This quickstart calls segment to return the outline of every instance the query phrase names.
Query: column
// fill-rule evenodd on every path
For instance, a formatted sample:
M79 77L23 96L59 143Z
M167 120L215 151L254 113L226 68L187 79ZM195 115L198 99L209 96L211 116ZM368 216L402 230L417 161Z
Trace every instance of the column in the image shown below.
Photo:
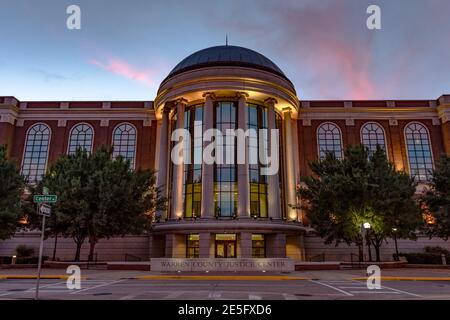
M214 206L214 164L206 164L202 160L202 193L201 218L213 218L215 213ZM205 131L209 129L213 129L214 125L214 95L211 93L204 93L205 101L203 119L204 123L203 126ZM211 142L203 142L203 149L204 147Z
M162 121L160 129L159 146L158 172L157 177L158 181L157 185L161 192L161 196L166 197L168 196L167 178L168 166L168 156L169 143L168 138L169 132L169 118L170 108L164 106L162 114ZM157 213L160 217L168 219L169 215L162 211Z
M200 233L199 236L199 258L209 258L210 256L210 249L211 237L210 233Z
M171 218L175 219L179 218L183 216L183 185L184 165L184 161L183 159L184 155L182 150L178 156L182 159L178 159L180 164L173 165L173 173L172 196L171 198L172 202ZM176 129L184 129L184 115L186 103L187 101L184 99L180 99L176 101L177 115L176 125ZM175 142L178 143L185 143L183 142ZM184 141L185 136L182 140Z
M284 108L285 140L284 148L285 152L286 184L286 207L287 215L288 219L293 219L297 220L297 214L296 209L291 206L296 206L296 192L295 175L292 143L291 111L290 107L285 109Z
M248 153L248 140L246 139L245 149L246 157L245 164L237 164L238 170L238 217L243 218L250 218L250 214L249 183L249 176ZM248 127L248 113L247 106L246 102L247 94L243 93L239 93L238 96L239 97L238 104L238 128L247 131ZM242 150L237 150L238 153Z
M240 258L252 258L252 234L250 233L246 233L242 232L244 233L240 233L240 254L241 254Z
M268 203L269 217L276 219L281 219L281 209L279 181L279 169L276 174L267 176L268 186ZM272 98L266 100L267 111L268 117L268 140L269 152L271 152L272 130L276 130L276 125L275 104L278 102ZM278 160L279 168L283 164L279 163L279 150L277 150L277 154L271 154L269 155L272 159L277 156ZM279 137L281 134L279 131Z

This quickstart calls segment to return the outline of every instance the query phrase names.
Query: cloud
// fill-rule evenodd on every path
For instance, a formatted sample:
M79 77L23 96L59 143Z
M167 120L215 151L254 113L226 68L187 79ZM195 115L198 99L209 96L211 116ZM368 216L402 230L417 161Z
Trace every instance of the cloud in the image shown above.
M153 74L150 70L140 70L136 67L120 59L116 58L107 58L107 62L101 62L96 59L90 59L89 63L98 67L108 72L122 77L127 79L141 83L149 87L153 86L155 83L154 79L152 78Z

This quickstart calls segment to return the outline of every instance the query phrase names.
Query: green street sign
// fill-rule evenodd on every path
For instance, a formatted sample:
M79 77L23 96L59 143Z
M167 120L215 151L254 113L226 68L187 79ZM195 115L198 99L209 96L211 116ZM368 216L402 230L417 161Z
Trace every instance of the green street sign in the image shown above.
M34 198L34 202L37 203L56 203L57 199L57 195L35 195Z

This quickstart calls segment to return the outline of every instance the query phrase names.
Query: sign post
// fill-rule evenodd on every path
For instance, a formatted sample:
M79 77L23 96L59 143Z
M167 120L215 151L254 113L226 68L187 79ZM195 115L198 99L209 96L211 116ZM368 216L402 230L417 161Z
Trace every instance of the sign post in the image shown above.
M37 278L35 294L35 300L38 300L39 296L39 289L41 273L42 265L42 258L44 242L45 230L45 225L46 217L50 217L51 213L51 207L46 203L54 203L58 200L56 195L51 195L45 194L47 195L34 195L34 202L36 203L37 213L38 215L42 215L42 224L40 244L39 254ZM48 194L48 189L43 191Z

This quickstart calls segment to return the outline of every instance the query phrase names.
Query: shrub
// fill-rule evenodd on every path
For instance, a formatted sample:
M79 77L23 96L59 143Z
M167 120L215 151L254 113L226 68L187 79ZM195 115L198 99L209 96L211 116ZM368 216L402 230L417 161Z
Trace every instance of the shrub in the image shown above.
M441 254L429 253L399 253L399 256L404 256L410 264L442 264L442 259ZM446 257L447 261L450 261L450 257L448 254Z
M439 255L443 254L447 256L448 255L450 254L448 250L444 248L437 246L431 247L433 246L428 246L426 247L425 248L425 252L428 253L439 254Z
M27 247L26 245L18 245L16 249L17 257L29 257L33 255L34 253L34 248Z

